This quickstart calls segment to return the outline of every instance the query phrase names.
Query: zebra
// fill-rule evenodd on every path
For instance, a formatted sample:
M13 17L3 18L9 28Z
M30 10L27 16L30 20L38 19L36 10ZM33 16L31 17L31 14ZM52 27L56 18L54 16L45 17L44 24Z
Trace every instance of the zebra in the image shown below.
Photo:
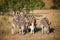
M31 15L28 17L29 21L29 25L30 23L29 28L31 29L31 33L34 34L35 24L35 20L36 20L34 16L32 15Z
M19 12L15 11L14 12L13 18L12 27L12 34L14 34L14 31L17 26L18 28L20 17L20 16ZM19 30L20 30L20 29L19 28Z
M21 16L20 20L24 22L21 24L24 24L24 29L22 30L26 29L25 30L27 29L27 33L29 28L31 29L31 33L34 34L35 24L35 17L32 15L29 16L27 15L23 16ZM24 20L21 20L22 19Z
M29 16L23 13L23 14L18 13L20 12L15 12L14 15L12 25L12 34L14 34L14 30L16 26L17 27L19 28L19 35L20 33L24 34L26 32L23 30L27 29L28 32L28 26L31 30L31 33L34 33L34 29L35 25L34 27L35 21L34 16L29 15L31 16Z
M48 19L49 18L43 17L45 18L42 18L40 22L42 30L42 34L47 33L49 33L50 29L50 23Z
M27 25L26 22L26 18L27 20L26 15L22 14L20 15L18 11L16 14L16 11L13 18L12 27L12 34L14 34L14 30L16 26L17 27L19 28L19 35L20 33L24 34L25 32L24 31L26 27L25 25Z

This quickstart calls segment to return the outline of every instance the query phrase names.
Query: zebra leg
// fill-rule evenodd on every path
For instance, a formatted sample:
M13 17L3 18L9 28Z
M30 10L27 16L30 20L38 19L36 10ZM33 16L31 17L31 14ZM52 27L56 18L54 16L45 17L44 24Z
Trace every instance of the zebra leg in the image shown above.
M33 29L31 27L31 33L33 33Z
M45 34L49 33L49 27L44 27L44 33L47 33Z
M21 29L23 35L24 33L24 26L21 26Z
M34 28L31 26L30 25L31 33L34 34Z
M15 25L13 23L12 26L12 34L14 34Z
M27 33L28 31L28 25L27 27Z
M21 29L19 27L19 34L21 34Z
M32 26L32 32L34 35L34 26Z
M34 29L32 29L32 33L34 34Z
M42 34L44 34L44 27L45 26L41 25L42 30Z
M49 28L50 30L49 26L47 29L47 33L51 32L50 31Z
M14 29L12 29L12 34L14 34Z
M47 31L47 27L44 27L44 32L46 35Z
M30 26L31 32L29 33L32 33L32 28L31 27L33 26Z

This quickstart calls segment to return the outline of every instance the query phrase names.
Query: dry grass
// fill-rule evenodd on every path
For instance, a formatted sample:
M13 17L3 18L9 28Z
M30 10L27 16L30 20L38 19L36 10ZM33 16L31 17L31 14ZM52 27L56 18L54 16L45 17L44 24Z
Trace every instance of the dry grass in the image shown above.
M18 34L18 30L17 29L15 30L15 34L14 35L11 34L11 23L12 23L12 17L8 17L8 16L6 16L8 20L6 21L6 20L3 20L3 18L4 16L0 16L0 22L4 22L2 24L5 24L2 27L0 27L0 40L60 40L60 11L49 11L47 12L47 11L44 11L45 10L41 11L42 14L40 14L40 15L43 15L39 17L35 17L40 20L37 20L37 28L40 28L40 25L39 22L40 22L41 18L46 17L51 21L51 28L54 28L54 32L51 32L50 34L43 34L41 33L41 30L37 32L35 34L31 34L30 32L25 34L25 35ZM44 13L47 13L47 14L44 14ZM35 14L36 15L36 13ZM37 12L37 11L36 11ZM38 15L39 15L39 14Z

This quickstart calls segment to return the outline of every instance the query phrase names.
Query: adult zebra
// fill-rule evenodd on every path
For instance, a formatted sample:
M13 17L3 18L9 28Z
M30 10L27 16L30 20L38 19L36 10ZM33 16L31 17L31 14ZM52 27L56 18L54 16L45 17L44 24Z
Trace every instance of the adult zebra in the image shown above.
M24 13L20 15L18 11L17 13L14 14L12 25L12 34L14 34L14 31L17 26L19 29L19 33L20 33L24 34L26 29L27 29L27 32L29 27L31 29L31 33L34 33L35 23L35 17L33 15L29 16L24 14Z
M40 22L42 30L42 33L49 33L50 27L50 23L48 19L49 18L44 17L46 18L42 18Z

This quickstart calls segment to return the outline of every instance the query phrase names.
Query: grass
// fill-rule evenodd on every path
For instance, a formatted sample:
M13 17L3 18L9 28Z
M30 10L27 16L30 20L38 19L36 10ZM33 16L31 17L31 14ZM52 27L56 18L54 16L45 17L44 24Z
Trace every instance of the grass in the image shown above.
M4 26L3 25L2 21L1 23L0 21L0 27Z
M41 30L37 31L35 34L32 34L29 32L29 33L27 33L24 35L19 34L18 32L16 32L18 30L16 29L16 31L15 32L16 34L13 35L11 34L11 23L12 23L12 17L8 17L8 16L3 16L2 19L0 21L1 28L0 28L0 40L60 40L60 16L58 16L58 15L60 15L60 14L58 14L58 12L56 13L55 12L53 13L52 11L50 14L42 14L44 16L38 17L39 20L37 20L37 28L40 28L40 24L39 23L41 22L39 20L41 20L41 18L43 18L45 16L50 19L49 19L52 23L51 25L52 27L51 28L54 28L54 32L51 33L49 34L42 34ZM52 14L51 13L52 13ZM57 16L56 16L57 15Z
M5 21L7 21L8 20L6 16L4 16L3 19Z
M4 25L8 25L12 22L9 22L9 20L8 16L3 16L1 21L2 25L0 26Z

